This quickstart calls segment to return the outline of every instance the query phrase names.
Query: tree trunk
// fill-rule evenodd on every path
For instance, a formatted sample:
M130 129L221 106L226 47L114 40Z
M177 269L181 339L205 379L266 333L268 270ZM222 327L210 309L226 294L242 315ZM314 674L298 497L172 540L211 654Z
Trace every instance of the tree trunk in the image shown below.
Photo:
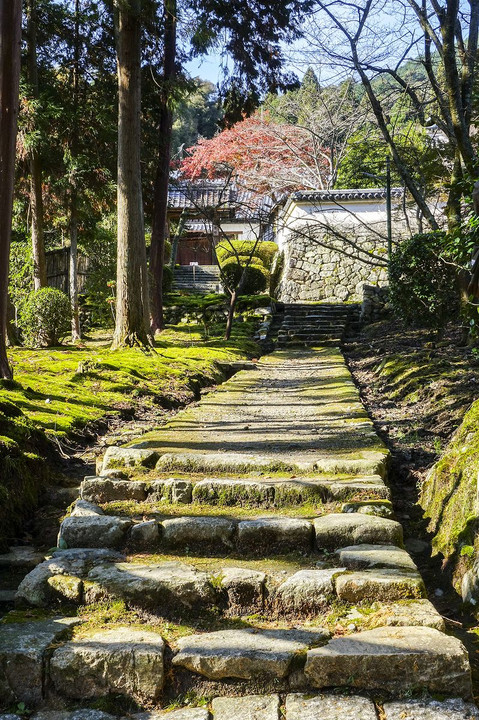
M119 104L118 133L118 188L117 192L118 216L117 283L116 323L112 347L152 344L148 326L149 320L148 284L142 201L140 153L141 138L140 133L141 94L140 77L141 55L141 0L115 0L115 17L117 37L117 61Z
M71 178L70 199L70 225L69 229L70 241L69 289L72 318L72 342L78 342L81 338L81 332L79 316L78 295L78 202L77 179L74 174ZM71 140L71 149L73 160L78 156L78 126L80 62L80 0L75 0L75 22L73 76L73 130Z
M30 154L29 164L30 170L30 201L32 222L31 229L32 252L33 258L33 277L35 290L47 286L47 280L44 235L44 218L42 188L42 166L38 151L34 147ZM27 9L28 18L27 35L28 79L32 96L35 100L39 98L37 55L37 23L36 0L28 0Z
M163 81L160 96L158 162L154 187L154 197L152 230L150 254L150 272L153 285L151 315L151 329L153 333L160 331L164 328L163 308L163 279L165 238L167 229L167 217L169 170L171 155L171 147L173 116L171 108L171 86L175 78L177 9L176 0L164 0L165 24Z
M78 225L77 202L77 194L75 189L73 189L71 195L70 226L70 246L69 269L69 290L72 315L72 342L78 342L81 338L81 333L79 316L78 295Z
M238 296L238 290L236 289L231 292L230 297L230 301L229 305L224 337L225 341L230 339L233 323L235 310L237 302Z
M16 141L19 89L21 26L22 9L21 0L0 0L0 186L1 190L0 195L0 378L12 378L12 371L9 365L6 351L9 259L11 233Z

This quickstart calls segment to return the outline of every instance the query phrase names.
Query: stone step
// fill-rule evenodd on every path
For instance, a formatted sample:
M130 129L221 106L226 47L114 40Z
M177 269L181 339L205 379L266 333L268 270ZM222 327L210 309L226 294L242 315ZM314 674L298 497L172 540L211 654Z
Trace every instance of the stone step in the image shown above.
M383 720L479 720L479 712L476 706L459 698L450 698L443 700L424 698L417 700L394 700L383 703L380 699L375 702L368 697L330 693L317 695L300 693L292 693L281 696L277 694L249 695L241 697L217 697L212 699L209 707L183 707L172 710L153 710L130 714L131 720L232 720L311 720L377 720L376 709ZM121 720L121 716L115 716L102 711L89 708L66 711L55 710L53 711L43 710L31 716L31 720L117 720ZM21 720L21 715L10 714L1 716L1 720Z
M80 495L83 500L93 503L104 503L135 500L144 503L160 503L188 505L192 503L200 505L276 508L301 505L307 502L316 503L348 500L359 494L372 500L381 498L387 501L389 490L379 475L365 476L348 476L338 477L326 475L320 478L313 478L278 480L206 478L195 482L180 478L170 478L148 482L140 480L124 480L94 476L86 476L80 487ZM365 499L362 504L367 508Z
M391 693L405 693L426 689L430 691L470 698L472 694L471 675L467 651L459 640L428 627L382 627L348 636L332 638L326 645L308 651L304 672L309 683L315 688L338 687L386 690Z
M150 708L172 694L172 689L194 687L200 695L203 680L213 696L215 686L225 695L237 685L236 698L213 699L211 709L214 719L232 717L262 720L273 716L284 705L286 720L368 718L374 702L360 696L315 693L314 689L348 687L361 691L388 691L389 695L422 692L421 700L392 700L375 702L385 720L478 718L475 708L458 699L471 697L471 675L466 651L460 641L428 627L383 627L350 635L331 638L329 631L320 627L273 629L238 628L187 635L170 642L168 649L172 667L167 666L167 644L159 629L124 625L99 629L83 629L80 618L55 618L43 621L11 622L0 625L0 709L25 703L32 712L43 706L37 720L50 720L45 705L46 696L55 708L76 701L121 697ZM81 715L65 714L64 720L108 720L103 716ZM453 695L452 699L440 701L424 698L424 691ZM200 720L185 708L167 718ZM276 687L276 692L269 695L260 688ZM147 720L148 716L132 715L135 720ZM80 624L77 632L70 638L74 626ZM208 710L204 708L202 718L208 718ZM258 694L251 696L253 687Z
M267 555L279 552L312 552L314 548L318 550L333 550L350 545L369 544L402 546L403 537L401 525L393 520L357 513L333 513L318 518L313 521L301 518L270 515L263 517L247 519L215 516L178 516L138 523L129 518L100 514L92 506L91 515L72 515L64 519L60 528L58 543L68 548L109 548L116 549L128 547L143 549L182 549L194 547L196 551L236 552L247 555Z

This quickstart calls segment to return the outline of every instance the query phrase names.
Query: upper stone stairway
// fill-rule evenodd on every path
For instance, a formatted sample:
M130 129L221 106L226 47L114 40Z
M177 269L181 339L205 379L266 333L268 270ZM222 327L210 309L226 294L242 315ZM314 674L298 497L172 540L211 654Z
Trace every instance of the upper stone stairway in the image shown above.
M388 452L375 433L339 351L330 347L316 350L283 350L261 360L254 369L241 371L221 387L130 447L110 447L94 475L83 480L80 495L61 524L57 549L43 558L19 557L19 550L0 557L0 568L25 566L25 574L16 591L17 613L0 626L0 706L13 714L0 720L19 720L18 703L25 703L35 720L112 720L112 716L96 709L99 702L116 717L148 720L479 720L479 714L473 703L468 653L458 638L445 633L444 619L434 608L413 557L404 548L402 527L396 520L387 485Z
M348 324L357 322L358 309L355 305L319 303L303 304L279 304L277 315L283 319L277 335L277 347L300 346L339 346L342 341Z
M184 290L203 294L223 292L220 279L220 270L216 264L211 266L182 266L175 268L173 284L175 290Z

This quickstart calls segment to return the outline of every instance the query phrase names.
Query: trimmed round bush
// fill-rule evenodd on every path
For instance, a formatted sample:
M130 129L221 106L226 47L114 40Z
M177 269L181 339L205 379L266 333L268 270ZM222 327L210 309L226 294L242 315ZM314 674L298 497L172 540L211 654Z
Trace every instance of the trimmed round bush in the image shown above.
M254 255L252 259L252 264L262 264L266 269L270 270L273 259L278 250L276 243L268 241L261 241L257 243L250 240L235 240L228 242L222 240L216 248L216 252L219 263L221 267L230 257L235 259L235 250L241 258L249 259L250 254L254 251Z
M252 264L246 268L246 276L244 284L241 290L242 294L256 294L264 291L269 283L269 272L262 266ZM229 287L237 288L242 275L243 268L234 261L231 261L224 264L222 268L222 272L226 282Z
M38 347L49 347L58 345L63 337L68 334L71 328L71 308L68 296L57 288L45 287L30 293L22 306L19 324L25 344Z
M446 235L442 232L417 234L402 242L392 255L390 265L390 300L397 313L410 325L440 328L459 311L459 296L456 277L453 267L445 262L443 255Z

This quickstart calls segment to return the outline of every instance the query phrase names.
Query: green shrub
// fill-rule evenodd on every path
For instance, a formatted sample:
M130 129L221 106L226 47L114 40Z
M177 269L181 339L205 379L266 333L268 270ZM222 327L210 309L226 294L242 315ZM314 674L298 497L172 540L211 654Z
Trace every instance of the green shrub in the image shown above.
M49 347L58 345L61 339L71 330L71 308L69 299L65 293L55 288L45 287L30 293L22 307L19 323L25 343L30 346Z
M440 328L457 313L460 305L454 268L444 260L445 234L441 232L416 234L400 244L391 257L390 270L390 300L395 310L408 324Z
M241 292L246 295L259 293L264 291L268 287L270 275L268 270L262 266L251 264L246 269L246 277ZM226 282L229 287L236 288L240 282L243 271L242 267L233 260L224 264L222 268L222 272Z
M270 293L271 297L276 297L276 292L283 272L284 266L284 253L277 253L274 257L271 270L270 289Z
M261 241L256 244L256 241L246 240L235 240L229 242L222 240L216 248L216 252L219 263L221 267L229 258L235 258L235 250L240 257L244 257L246 261L254 250L254 264L262 264L266 269L270 270L273 259L278 250L276 243L267 241ZM259 258L260 262L255 261Z

